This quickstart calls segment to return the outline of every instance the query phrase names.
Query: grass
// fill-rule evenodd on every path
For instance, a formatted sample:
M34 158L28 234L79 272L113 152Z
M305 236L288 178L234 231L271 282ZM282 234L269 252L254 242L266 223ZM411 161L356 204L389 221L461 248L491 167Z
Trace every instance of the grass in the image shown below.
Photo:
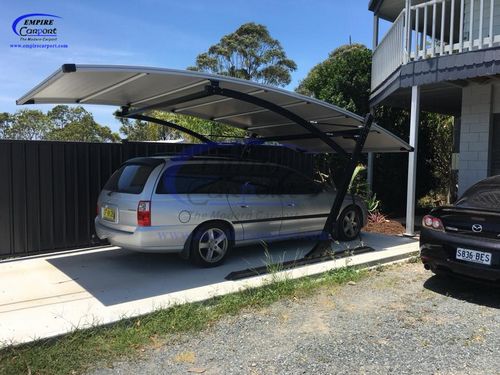
M15 347L9 347L0 351L0 374L74 374L81 373L97 364L104 365L120 358L130 358L150 348L158 347L167 343L173 334L195 332L205 329L224 317L237 314L244 309L259 309L282 299L303 297L309 295L318 289L331 287L362 279L368 273L349 267L331 271L318 276L299 279L273 278L273 282L258 288L218 297L202 302L179 305L156 311L141 317L126 319L108 326L79 330L56 339L44 340Z

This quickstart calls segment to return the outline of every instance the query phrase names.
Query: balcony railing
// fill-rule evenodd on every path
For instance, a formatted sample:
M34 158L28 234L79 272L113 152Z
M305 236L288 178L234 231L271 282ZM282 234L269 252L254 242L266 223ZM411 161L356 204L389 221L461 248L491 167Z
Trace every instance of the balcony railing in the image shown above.
M379 44L373 53L372 60L372 68L371 83L372 91L377 87L399 67L404 61L404 50L405 30L404 26L405 22L405 10L403 10Z
M371 86L373 91L379 86L400 66L409 62L440 56L482 49L500 45L500 6L495 6L495 0L433 0L409 7L411 8L402 11L392 26L373 53Z

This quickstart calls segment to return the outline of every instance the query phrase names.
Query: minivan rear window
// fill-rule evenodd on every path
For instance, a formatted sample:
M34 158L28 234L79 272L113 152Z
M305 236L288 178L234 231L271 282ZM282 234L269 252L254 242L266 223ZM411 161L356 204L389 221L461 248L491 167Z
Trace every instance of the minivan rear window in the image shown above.
M114 192L133 194L138 194L142 193L146 182L150 174L157 165L133 164L125 164L112 175L104 187L104 189Z

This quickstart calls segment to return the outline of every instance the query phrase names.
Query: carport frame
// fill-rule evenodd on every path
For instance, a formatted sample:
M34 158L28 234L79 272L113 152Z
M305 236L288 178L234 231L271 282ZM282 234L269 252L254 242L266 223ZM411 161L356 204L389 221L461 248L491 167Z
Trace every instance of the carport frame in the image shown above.
M329 146L332 150L346 159L348 163L344 173L344 178L337 191L336 197L326 220L319 239L311 251L305 256L306 260L323 256L330 251L331 239L338 239L338 218L342 204L348 191L352 176L361 156L362 151L373 121L373 117L370 113L365 116L363 126L344 131L328 132L324 133L315 126L313 122L308 121L284 107L246 93L230 89L221 88L218 80L210 80L210 84L205 86L204 90L169 100L130 110L130 107L122 107L121 111L114 113L118 117L135 119L152 122L184 132L196 138L205 143L213 145L217 144L204 136L191 130L174 123L144 115L145 112L156 109L189 102L211 96L221 96L246 102L270 111L282 116L304 128L308 133L301 135L289 135L273 137L250 138L247 145L257 142L290 140L303 136L310 139L317 138ZM351 155L330 137L347 137L355 139L355 146Z

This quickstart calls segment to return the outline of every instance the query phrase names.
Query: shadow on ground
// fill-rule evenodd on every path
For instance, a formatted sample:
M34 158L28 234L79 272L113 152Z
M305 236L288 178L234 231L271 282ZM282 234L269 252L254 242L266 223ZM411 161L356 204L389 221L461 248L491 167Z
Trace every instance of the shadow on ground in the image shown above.
M424 282L424 288L442 295L456 299L479 305L496 308L500 308L500 287L496 287L491 285L479 283L449 276L440 276L434 275Z
M226 275L234 271L265 266L266 264L300 259L311 250L316 241L309 240L294 240L290 241L275 242L268 245L269 260L266 255L264 246L257 245L235 248L224 264L215 268L200 269L181 259L176 255L139 253L113 248L109 248L91 252L81 252L60 256L49 257L45 260L61 271L91 294L103 304L107 306L172 293L223 282ZM377 250L408 243L415 241L406 238L371 234L363 234L362 240ZM335 250L341 252L364 244L358 240L347 243L339 243L334 246Z
M268 260L263 246L246 247L236 248L223 265L215 268L198 268L174 254L162 254L140 253L119 249L105 249L97 252L72 254L47 259L47 261L81 286L106 306L132 301L185 290L217 283L224 281L225 276L232 271L263 266ZM285 261L299 259L312 247L313 243L309 241L287 241L269 245L268 250L271 257L271 262Z

